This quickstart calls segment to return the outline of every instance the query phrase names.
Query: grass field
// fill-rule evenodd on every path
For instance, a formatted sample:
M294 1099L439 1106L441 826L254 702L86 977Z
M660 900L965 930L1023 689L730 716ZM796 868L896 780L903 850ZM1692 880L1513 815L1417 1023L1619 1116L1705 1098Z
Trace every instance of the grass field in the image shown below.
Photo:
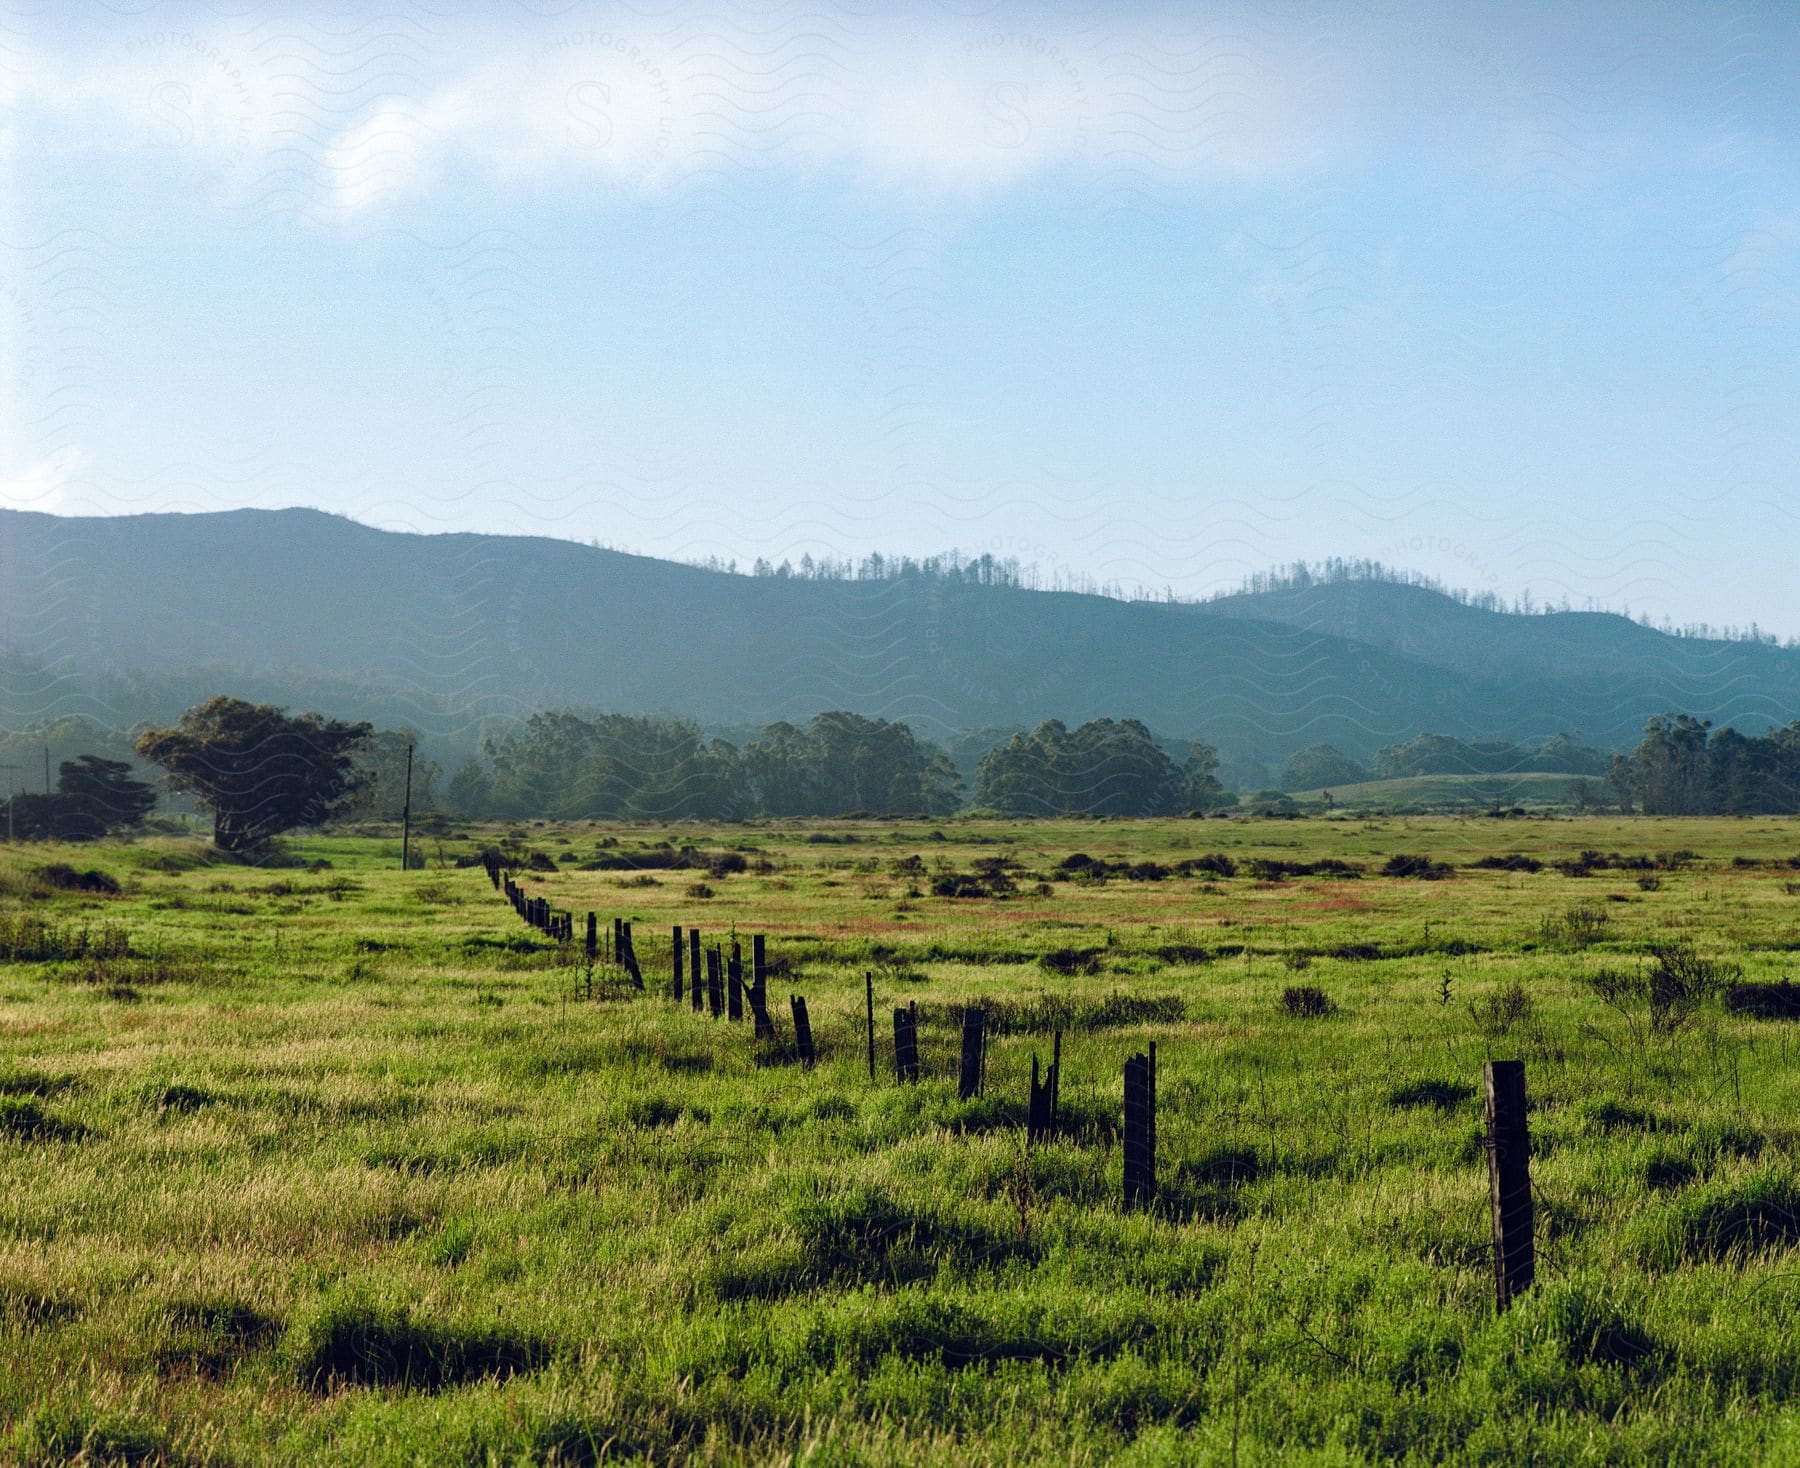
M1800 826L1788 821L1384 819L524 829L517 840L560 868L520 878L559 907L631 918L651 992L639 996L528 930L466 857L500 830L423 841L429 869L399 873L394 838L296 839L289 853L322 869L225 865L193 841L5 850L0 866L0 1456L9 1461L578 1463L613 1458L846 1462L1800 1461L1800 1083L1789 1025L1706 1002L1664 1034L1628 986L1608 1005L1589 980L1646 974L1668 942L1764 984L1787 977L1800 944ZM822 1056L810 1073L667 997L669 928L769 935L776 1019L805 994ZM1484 1059L1526 1060L1540 1241L1538 1286L1504 1316L1494 1312L1478 1084ZM1120 1210L1121 1061L1158 1044L1160 1206L1151 1217ZM886 1044L871 1084L863 1040L864 974L874 972L880 1013L917 1001L926 1079L897 1086ZM1064 1028L1063 1136L1025 1151L1026 1076ZM984 1097L955 1099L957 1011L985 1002L995 1030ZM743 873L633 869L661 839L746 858ZM932 895L985 861L1017 888L1007 897ZM116 879L118 894L74 891L39 870L57 860ZM1430 856L1434 879L1382 875L1396 854ZM1295 1018L1281 996L1319 989L1329 1012ZM1584 850L1649 858L1635 865L1573 860ZM1356 867L1285 875L1262 861ZM1074 853L1137 869L1099 878ZM1233 876L1189 866L1212 853L1230 858Z

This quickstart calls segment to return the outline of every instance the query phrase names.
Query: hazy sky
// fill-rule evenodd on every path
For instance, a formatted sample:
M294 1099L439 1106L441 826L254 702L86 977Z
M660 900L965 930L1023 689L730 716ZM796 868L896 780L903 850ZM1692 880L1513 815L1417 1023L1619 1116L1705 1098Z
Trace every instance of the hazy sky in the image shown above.
M1325 5L1315 8L782 4L742 8L385 0L379 7L57 5L0 23L0 501L70 514L312 504L391 528L536 532L680 558L991 550L1067 575L1200 593L1279 561L1372 556L1474 588L1800 632L1800 80L1800 5Z

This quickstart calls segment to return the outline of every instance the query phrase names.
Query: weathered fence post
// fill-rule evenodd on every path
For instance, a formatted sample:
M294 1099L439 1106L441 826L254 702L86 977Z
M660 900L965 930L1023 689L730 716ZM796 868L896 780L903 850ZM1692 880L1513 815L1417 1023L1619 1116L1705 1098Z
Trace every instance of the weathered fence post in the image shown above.
M753 1019L755 1039L760 1040L774 1040L777 1034L767 1006L767 963L764 937L759 934L752 937L752 968L753 980L746 993Z
M706 954L708 1007L713 1018L720 1018L724 1011L723 983L719 950L716 946L708 949Z
M1516 1297L1532 1284L1536 1268L1529 1170L1529 1142L1524 1067L1522 1061L1488 1061L1485 1066L1484 1107L1486 1121L1497 1311L1504 1312Z
M959 1099L967 1102L981 1092L985 1053L984 1014L980 1006L968 1006L963 1011L958 1091Z
M1155 1113L1156 1109L1155 1044L1150 1043L1147 1053L1129 1057L1124 1066L1124 1205L1127 1211L1150 1208L1155 1198Z
M623 952L624 943L623 932L623 920L615 916L612 921L612 937L610 958L614 963L622 966L624 961Z
M740 943L734 938L727 968L728 987L727 992L727 1012L730 1021L742 1021L744 1005L743 968Z
M813 1066L815 1058L812 1035L805 998L798 995L790 995L790 1003L795 1031L796 1048L802 1064L809 1069Z
M906 1008L896 1008L894 1012L895 1054L896 1077L899 1082L917 1082L919 1078L916 1026L916 1002L910 1002Z
M1027 1144L1046 1140L1055 1132L1056 1100L1060 1067L1060 1031L1057 1031L1055 1058L1040 1081L1039 1059L1033 1053L1028 1102Z
M627 922L623 925L624 953L624 964L637 990L644 991L646 986L635 951L631 924Z
M876 1047L872 971L867 971L865 976L866 982L867 1024L867 1044L869 1077L872 1083L876 1080Z
M690 928L688 932L690 981L691 989L691 1007L697 1013L703 1008L702 985L701 935L699 928Z
M672 998L678 1005L684 996L683 954L684 940L682 927L676 924L672 929Z

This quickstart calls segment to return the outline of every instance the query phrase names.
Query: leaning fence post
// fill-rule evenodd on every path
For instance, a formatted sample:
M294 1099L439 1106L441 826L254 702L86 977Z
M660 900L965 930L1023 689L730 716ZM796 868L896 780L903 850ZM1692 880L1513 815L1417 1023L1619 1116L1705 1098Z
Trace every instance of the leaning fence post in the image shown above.
M1512 1301L1534 1282L1535 1259L1524 1066L1522 1061L1488 1061L1485 1066L1484 1107L1486 1124L1497 1310L1503 1313Z
M635 986L639 991L644 991L646 987L635 952L631 924L627 922L622 926L623 948L623 963Z
M1127 1211L1150 1208L1155 1196L1155 1047L1153 1042L1146 1053L1129 1057L1124 1066L1124 1205Z
M805 998L796 994L789 997L795 1032L796 1049L803 1065L809 1069L813 1066L815 1057L812 1035Z
M963 1012L962 1037L958 1089L959 1100L969 1100L980 1093L984 1055L984 1015L980 1006L967 1006Z
M695 1012L701 1011L703 1006L702 985L701 935L699 928L689 928L688 933L691 1006Z
M743 1017L744 1000L743 969L740 943L734 938L727 964L727 1013L730 1020L741 1021Z
M755 1039L773 1041L776 1037L776 1029L768 1012L766 979L767 971L765 942L762 935L754 935L752 939L752 968L753 980L746 993L753 1020Z

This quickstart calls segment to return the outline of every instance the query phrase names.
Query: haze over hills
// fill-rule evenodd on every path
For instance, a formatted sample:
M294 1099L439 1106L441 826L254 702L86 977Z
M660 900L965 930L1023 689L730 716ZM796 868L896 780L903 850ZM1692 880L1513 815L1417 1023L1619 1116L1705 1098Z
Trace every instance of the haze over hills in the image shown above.
M418 727L448 752L471 745L481 726L550 705L684 714L709 725L751 725L838 708L907 721L925 735L1105 716L1136 716L1162 735L1203 738L1233 756L1271 763L1320 740L1360 755L1422 731L1531 741L1565 729L1606 748L1633 744L1648 715L1679 708L1753 731L1800 715L1800 650L1666 635L1619 616L1587 613L1524 615L1482 610L1417 586L1363 580L1244 594L1200 604L1144 602L923 577L870 581L738 576L536 536L387 533L311 510L73 518L0 510L0 643L8 652L0 715L11 726L76 711L114 723L169 716L195 699L220 690Z

